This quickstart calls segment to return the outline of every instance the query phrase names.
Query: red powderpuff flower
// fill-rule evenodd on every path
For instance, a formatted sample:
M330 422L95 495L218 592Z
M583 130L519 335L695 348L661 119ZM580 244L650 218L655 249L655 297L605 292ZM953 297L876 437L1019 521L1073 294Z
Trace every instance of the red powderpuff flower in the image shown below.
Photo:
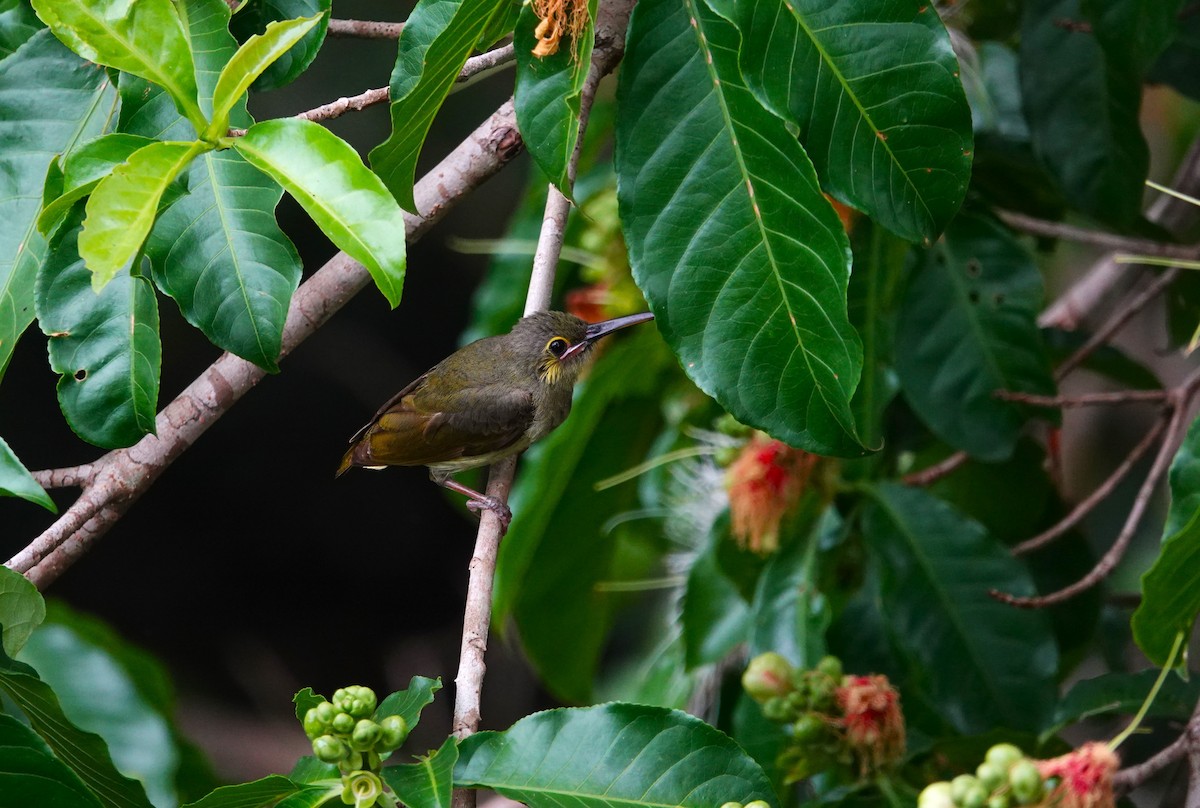
M884 675L846 676L835 692L837 703L843 715L840 722L846 740L858 758L864 771L878 768L897 759L903 754L906 734L899 694Z
M1038 768L1044 778L1059 777L1061 781L1048 798L1045 803L1061 808L1114 808L1113 776L1119 765L1119 759L1115 752L1105 743L1092 742L1060 757L1038 762Z
M740 546L762 554L773 552L778 548L778 531L783 516L794 506L806 487L818 457L761 435L754 435L727 471L726 482L730 504L732 531Z

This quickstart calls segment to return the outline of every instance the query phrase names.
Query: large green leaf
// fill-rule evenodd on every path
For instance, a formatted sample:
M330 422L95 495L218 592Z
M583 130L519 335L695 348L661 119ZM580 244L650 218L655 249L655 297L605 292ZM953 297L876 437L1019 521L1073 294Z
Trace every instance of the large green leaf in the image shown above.
M269 23L262 34L256 34L245 41L221 71L213 91L213 108L211 121L207 133L210 138L222 137L228 129L231 111L241 101L253 82L272 64L296 44L323 19L323 14L295 19Z
M253 89L261 91L273 89L286 85L303 73L315 58L324 41L328 25L331 0L249 0L239 7L230 24L230 29L239 41L244 41L253 35L263 33L270 22L320 15L317 25L289 50L270 65L254 82Z
M564 700L588 701L598 663L621 596L597 589L600 582L620 577L618 548L625 540L638 540L640 524L629 521L608 529L605 523L614 515L637 507L637 487L625 484L597 492L593 485L642 461L661 424L655 411L661 378L673 360L651 326L641 326L633 333L608 346L576 393L573 411L565 424L530 450L524 460L511 500L514 520L499 553L494 592L494 620L502 626L509 616L514 617L524 651L549 690Z
M1200 508L1200 419L1192 423L1173 459L1168 474L1170 494L1170 503L1163 531L1163 537L1174 535L1180 531Z
M42 235L48 237L56 230L76 201L90 194L101 180L126 161L135 152L153 143L150 138L117 132L98 138L75 150L61 160L57 159L52 163L51 172L58 170L61 174L61 179L52 190L49 176L43 193L44 200L43 207L37 219L37 228Z
M49 352L52 369L61 375L57 386L60 405L70 426L82 438L106 449L127 446L154 431L161 359L157 303L151 282L125 268L97 294L93 288L93 278L78 253L83 207L82 201L76 203L51 242L48 256L37 278L36 303L40 328L50 337Z
M539 20L531 5L525 5L517 22L514 37L517 65L514 100L518 125L527 149L537 164L566 197L574 198L568 174L568 165L578 139L581 91L590 65L594 39L594 21L597 0L590 0L588 24L579 37L568 42L566 37L556 53L541 58L532 54L538 40L534 32Z
M139 76L164 88L170 95L180 113L190 121L197 133L204 131L205 121L197 102L197 91L192 52L173 4L168 0L139 0L135 4L124 0L32 0L38 15L68 47L87 60Z
M276 808L283 805L285 799L302 793L313 792L326 793L327 789L319 788L302 788L287 778L280 775L272 775L256 781L219 787L198 801L189 804L184 808Z
M0 220L5 223L0 229L0 378L8 364L18 337L34 318L34 280L47 245L34 226L41 202L41 188L52 159L105 130L116 110L116 95L105 73L72 54L46 30L35 35L13 55L0 62Z
M30 725L59 760L73 771L104 808L152 808L141 785L119 773L113 763L106 745L99 736L76 727L65 715L53 690L39 678L33 668L0 654L0 689L24 714Z
M1095 716L1115 713L1132 714L1137 712L1145 702L1160 672L1152 669L1135 673L1111 673L1076 682L1058 704L1054 712L1053 721L1045 733L1057 733L1070 724ZM1164 680L1147 713L1150 718L1165 718L1183 722L1188 720L1200 696L1200 679L1193 678L1187 681L1171 675Z
M43 26L34 13L28 0L0 0L0 61L14 52Z
M1130 226L1141 212L1143 184L1149 167L1149 152L1138 123L1142 78L1126 60L1104 48L1094 33L1060 24L1061 20L1081 20L1080 0L1027 0L1024 5L1020 43L1020 74L1025 113L1036 152L1057 181L1070 204L1097 219L1119 226Z
M55 757L39 736L12 716L0 713L0 791L5 806L45 806L49 808L99 808L100 804L73 772Z
M708 4L739 27L745 44L738 53L747 83L763 104L800 127L800 137L827 189L842 201L862 210L885 227L908 240L931 243L961 206L970 176L972 144L970 113L959 77L959 65L935 6L904 0L835 3L786 0L776 3L739 3L732 0L707 0Z
M45 602L33 583L19 573L6 567L0 567L0 629L3 633L2 642L3 651L10 656L15 655L24 645L33 631L44 620L46 612Z
M719 661L738 644L745 642L753 625L750 605L742 595L736 583L727 576L718 557L723 545L733 543L728 519L718 519L708 539L708 544L696 558L689 569L682 597L680 618L686 665L688 669Z
M1092 23L1092 30L1109 59L1140 75L1145 75L1176 34L1185 0L1081 0L1082 13Z
M1000 461L1010 456L1030 411L1029 407L995 397L997 389L1048 395L1055 393L1049 363L1035 319L1042 302L1042 278L1031 256L1002 225L990 219L964 213L953 222L943 238L913 271L897 318L895 360L901 386L912 407L931 430L948 443L986 461Z
M6 442L0 437L0 496L15 496L40 505L53 513L57 513L57 508L48 494L36 481L19 460Z
M616 160L621 217L634 275L657 317L657 324L692 379L738 419L794 446L827 454L862 455L850 403L862 366L861 345L846 316L849 245L836 213L822 195L812 165L781 120L762 107L742 82L736 59L740 43L736 29L698 1L642 0L634 10L620 78Z
M457 786L485 787L535 808L559 808L567 804L581 808L673 806L680 808L710 808L731 801L744 804L759 799L774 805L776 799L764 772L730 738L696 718L676 710L612 702L596 707L550 710L524 718L504 732L480 732L462 741L454 780Z
M1057 652L1047 618L1041 611L1015 610L989 597L990 588L1018 594L1032 594L1030 575L981 526L925 492L889 483L871 489L872 501L863 517L863 533L880 569L883 613L898 643L919 666L924 683L943 717L962 733L979 733L998 726L1034 730L1044 725L1054 704Z
M394 308L400 303L405 269L405 224L402 212L377 176L363 164L351 146L318 124L299 119L277 119L253 125L244 137L235 139L236 149L250 164L269 175L294 197L335 245L367 268L377 286Z
M455 736L447 738L440 748L425 756L420 756L415 763L386 767L381 772L385 781L403 804L409 808L450 808L454 769L458 759L458 752Z
M1176 36L1167 46L1148 72L1147 79L1152 82L1168 84L1176 90L1194 100L1200 99L1200 15L1190 14L1178 20L1179 29Z
M392 132L388 139L370 152L369 159L374 170L405 209L417 213L412 189L415 177L416 162L430 126L460 71L493 17L504 5L504 0L421 0L408 17L399 41L396 63L390 79L390 109Z
M407 688L390 694L379 705L376 712L376 720L392 715L399 715L404 718L406 724L410 731L418 725L422 710L433 702L435 694L443 687L440 678L431 679L423 676L413 676Z

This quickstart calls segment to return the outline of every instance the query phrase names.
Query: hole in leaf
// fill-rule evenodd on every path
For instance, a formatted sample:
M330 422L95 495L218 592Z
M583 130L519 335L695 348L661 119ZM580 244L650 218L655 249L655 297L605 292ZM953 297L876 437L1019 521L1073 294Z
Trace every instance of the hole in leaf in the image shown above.
M979 277L982 272L982 266L978 259L972 258L967 261L966 266L966 272L969 277Z
M80 368L73 374L73 378L78 382L84 381L87 377L88 373L85 368Z
M995 293L993 297L993 303L998 306L1003 305L1006 296L1002 293Z
M973 305L978 304L980 299L980 293L976 290L972 290L968 292L968 298L969 302Z

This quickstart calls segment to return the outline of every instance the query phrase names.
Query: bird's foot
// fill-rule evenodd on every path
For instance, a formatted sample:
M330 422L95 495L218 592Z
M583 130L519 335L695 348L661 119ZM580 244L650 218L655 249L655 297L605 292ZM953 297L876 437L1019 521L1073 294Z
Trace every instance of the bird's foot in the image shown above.
M494 497L484 495L477 499L470 499L465 503L468 509L479 513L485 509L490 511L497 517L501 524L502 532L506 532L512 519L512 513L509 507L498 499Z

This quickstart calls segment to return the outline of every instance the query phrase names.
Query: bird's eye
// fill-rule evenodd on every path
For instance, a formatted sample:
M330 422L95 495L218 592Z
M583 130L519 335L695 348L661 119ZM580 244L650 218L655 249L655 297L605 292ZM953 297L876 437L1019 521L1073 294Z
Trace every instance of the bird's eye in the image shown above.
M561 357L569 346L569 342L565 339L561 337L553 337L547 344L546 348L554 357Z

